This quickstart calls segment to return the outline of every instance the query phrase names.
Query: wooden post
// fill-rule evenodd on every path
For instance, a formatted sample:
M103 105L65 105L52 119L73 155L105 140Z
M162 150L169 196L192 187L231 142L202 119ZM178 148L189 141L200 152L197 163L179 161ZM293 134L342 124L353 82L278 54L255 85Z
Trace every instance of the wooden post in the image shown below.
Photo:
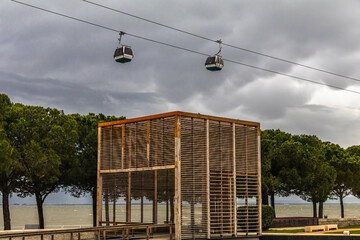
M153 208L153 223L156 224L157 224L157 198L158 186L157 187L158 180L157 182L158 175L158 171L156 170L154 170L154 191Z
M115 224L116 220L116 198L117 200L116 196L117 192L116 194L116 177L113 179L115 179L114 182L114 191L113 195L114 193L113 200L113 221Z
M262 199L261 192L261 134L260 125L257 130L258 132L257 136L258 150L257 148L258 154L258 164L257 189L257 196L258 214L258 223L259 221L258 230L258 234L261 235L262 233L262 215L261 217L262 212L262 208L261 199Z
M223 213L224 209L223 204L223 183L223 171L222 162L223 164L222 154L223 150L222 149L222 134L221 123L219 120L219 137L220 155L220 170L219 168L221 176L220 185L220 237L224 236L223 235L223 230L224 224L223 222L224 218Z
M143 193L144 185L144 172L141 172L142 176L141 174L141 183L142 181L141 186L141 223L143 223L144 211L143 206L144 208L144 191Z
M248 202L248 148L247 137L248 131L246 127L245 129L245 215L246 231L246 235L248 235L249 231L249 225Z
M181 240L181 129L180 116L176 115L175 118L175 240Z
M131 172L129 172L128 175L128 189L127 196L126 213L126 222L129 223L131 222Z
M166 173L166 197L167 195L166 200L166 223L169 224L169 198L170 200L169 191L169 171L167 168Z
M235 238L237 235L237 192L236 177L237 173L236 164L236 125L235 123L231 124L233 125L233 193L232 191L233 197L233 208L234 234Z
M148 120L147 123L147 167L150 167L150 120Z
M121 169L124 169L124 143L125 139L124 132L125 124L122 124L122 138L121 145L122 143L121 150L121 154L122 152L121 157Z
M101 143L102 145L101 138L101 129L102 128L98 127L98 154L97 173L97 208L96 225L99 226L100 226L100 222L102 221L102 175L100 174L101 164Z
M206 178L207 178L206 182L207 186L206 184L207 191L206 189L207 207L207 238L210 239L211 235L211 226L210 203L210 151L209 136L210 138L209 131L209 121L207 118L206 123Z

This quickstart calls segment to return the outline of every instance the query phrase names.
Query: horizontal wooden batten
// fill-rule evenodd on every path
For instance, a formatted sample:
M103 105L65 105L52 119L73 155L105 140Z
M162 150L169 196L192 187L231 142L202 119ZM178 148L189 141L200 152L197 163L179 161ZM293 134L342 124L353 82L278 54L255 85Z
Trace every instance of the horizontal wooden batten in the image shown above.
M135 118L122 120L115 121L111 122L99 123L98 127L104 127L116 125L143 121L161 118L176 116L184 116L188 117L205 119L210 120L222 122L234 123L248 127L251 127L260 128L260 123L235 119L220 117L205 115L198 113L199 114L177 111L173 111L175 112L171 112L153 115Z
M100 172L101 174L112 173L132 172L150 171L155 170L173 169L175 168L175 165L169 165L165 166L161 166L149 167L137 168L119 169L104 170L100 170Z

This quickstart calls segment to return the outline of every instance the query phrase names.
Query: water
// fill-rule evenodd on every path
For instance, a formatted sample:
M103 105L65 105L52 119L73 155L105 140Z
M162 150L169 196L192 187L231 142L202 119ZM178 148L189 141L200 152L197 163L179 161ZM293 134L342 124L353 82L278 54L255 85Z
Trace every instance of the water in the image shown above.
M92 205L45 205L44 208L45 228L52 228L86 227L92 226ZM24 206L12 205L10 208L12 229L24 229L25 224L38 224L36 206ZM276 205L276 211L277 217L312 217L312 205ZM345 217L360 217L360 204L347 204L345 207ZM330 218L340 217L340 205L324 205L324 215L326 215ZM152 205L144 205L144 222L152 222ZM116 208L117 221L125 221L125 205L118 205ZM162 222L166 220L166 205L158 205L158 222ZM140 205L132 206L132 221L139 221L140 217ZM0 220L0 229L3 229L3 219L1 215ZM110 220L112 220L112 208L110 205ZM2 207L0 207L0 212L2 216Z

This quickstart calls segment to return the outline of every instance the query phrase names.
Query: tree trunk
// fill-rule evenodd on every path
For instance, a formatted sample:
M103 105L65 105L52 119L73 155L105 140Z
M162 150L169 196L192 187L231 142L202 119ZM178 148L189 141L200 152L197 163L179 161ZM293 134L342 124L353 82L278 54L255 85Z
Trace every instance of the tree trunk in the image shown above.
M92 191L92 203L93 219L93 226L96 227L97 225L96 221L97 209L97 190L96 186L95 186Z
M342 194L339 198L340 200L341 214L341 218L344 218L344 207L343 198Z
M269 205L268 196L268 194L264 193L262 193L262 204L265 205Z
M318 213L319 218L323 218L323 202L319 202L319 215Z
M9 192L8 192L5 190L3 190L2 194L3 210L3 214L4 230L11 230L10 212L9 207Z
M41 197L40 193L35 193L35 195L37 207L38 214L39 226L40 229L44 229L44 221L43 208L43 204L42 195Z
M316 202L312 202L313 204L313 217L317 217L317 204L316 206L317 203Z
M271 205L274 210L274 217L276 217L275 202L275 193L273 192L271 192Z

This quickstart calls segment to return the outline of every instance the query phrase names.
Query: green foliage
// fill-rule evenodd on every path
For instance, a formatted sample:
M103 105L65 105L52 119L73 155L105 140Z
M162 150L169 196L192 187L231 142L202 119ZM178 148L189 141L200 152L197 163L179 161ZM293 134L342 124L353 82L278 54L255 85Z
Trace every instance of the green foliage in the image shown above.
M262 229L267 229L271 224L275 216L275 212L273 208L270 206L266 205L262 205Z
M4 129L0 128L0 174L3 175L9 175L11 172L13 168L13 162L14 149L11 145L10 141L7 137ZM3 185L1 181L2 179L1 177L0 179L0 185Z
M348 148L345 150L348 158L347 157L347 161L351 166L351 170L353 178L352 179L351 185L350 187L352 192L356 197L360 198L360 145L356 145L358 146L352 146Z
M266 130L262 131L261 138L261 160L262 182L262 193L265 197L273 193L276 193L280 195L287 195L287 191L283 191L282 187L285 185L281 185L279 174L283 167L280 148L282 144L290 139L291 139L291 135L287 133L283 132L279 130Z

